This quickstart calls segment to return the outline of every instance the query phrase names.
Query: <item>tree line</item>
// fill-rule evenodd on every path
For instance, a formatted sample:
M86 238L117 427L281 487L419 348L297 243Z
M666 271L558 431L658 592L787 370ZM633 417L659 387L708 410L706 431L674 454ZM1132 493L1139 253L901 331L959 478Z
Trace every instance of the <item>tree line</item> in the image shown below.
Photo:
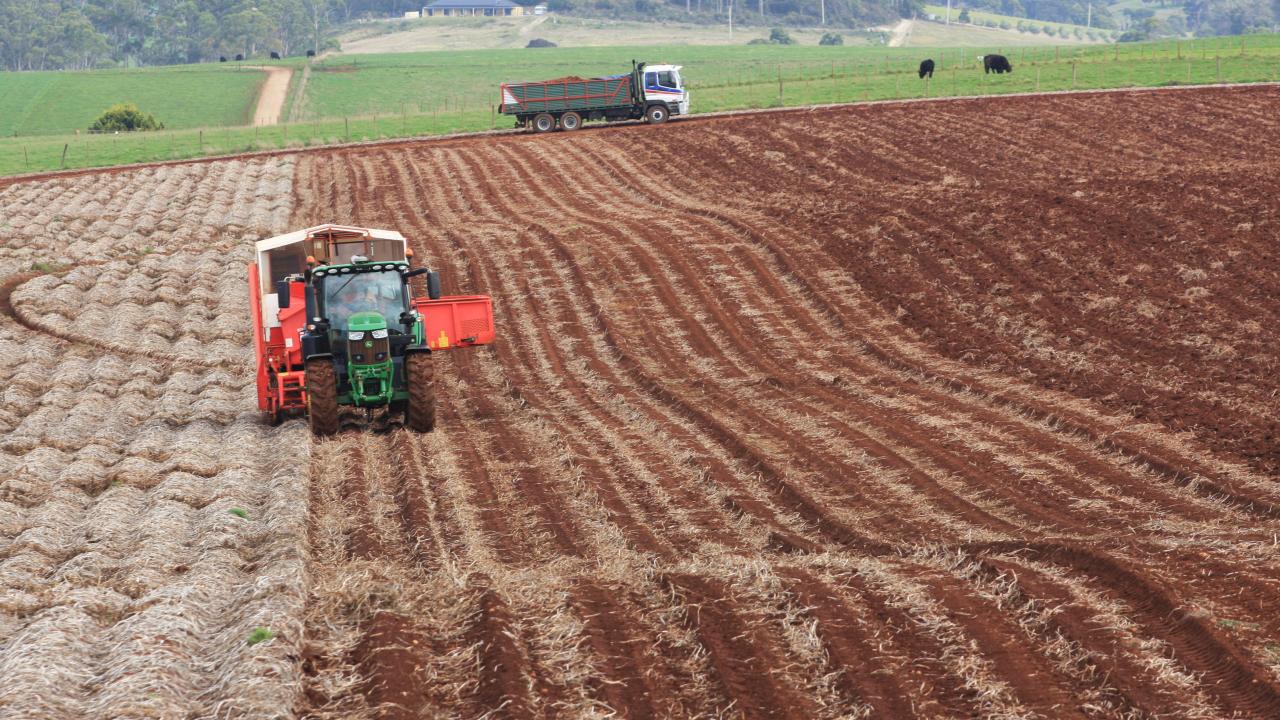
M252 59L276 51L283 56L298 55L332 46L331 28L364 17L393 17L421 7L428 0L0 0L0 67L7 70L40 70L194 63L241 55ZM553 11L600 17L640 19L680 19L704 22L725 22L730 11L739 24L827 25L853 27L881 24L923 13L923 0L549 0ZM1091 5L1087 0L967 0L953 4L1029 19L1132 29L1133 39L1188 32L1204 36L1276 29L1280 22L1280 0L1154 0L1160 4L1181 4L1185 12L1186 23L1159 23L1145 13L1129 11L1123 20L1115 18L1101 1ZM529 6L539 0L516 0Z
M214 61L221 57L262 57L273 51L287 57L325 48L331 26L363 17L385 17L422 6L420 0L0 0L0 66L7 70L84 69L107 66L176 64Z

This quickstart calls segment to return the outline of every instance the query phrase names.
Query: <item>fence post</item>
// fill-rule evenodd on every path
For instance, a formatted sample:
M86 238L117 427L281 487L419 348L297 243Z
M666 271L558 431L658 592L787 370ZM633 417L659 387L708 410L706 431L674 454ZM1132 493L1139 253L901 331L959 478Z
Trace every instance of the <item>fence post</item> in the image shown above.
M1177 59L1182 59L1181 48L1181 41L1177 41Z
M1076 85L1077 73L1077 67L1076 62L1073 61L1071 66L1072 68L1072 72L1071 89L1075 89Z
M780 105L783 104L783 100L784 94L782 72L781 68L781 64L777 65L778 75L778 100Z
M1036 69L1035 91L1038 92L1040 91L1040 81L1041 67L1037 64Z
M349 118L344 115L344 141L348 142L350 141Z
M24 144L24 166L29 167L29 162L28 147Z
M1220 55L1215 57L1216 63L1216 76L1217 82L1222 82L1221 63L1221 59Z
M203 131L202 129L198 131L199 154L203 154L204 150L203 149Z
M65 143L61 158L61 167L64 168L66 167L66 160L67 154L69 147L69 143Z

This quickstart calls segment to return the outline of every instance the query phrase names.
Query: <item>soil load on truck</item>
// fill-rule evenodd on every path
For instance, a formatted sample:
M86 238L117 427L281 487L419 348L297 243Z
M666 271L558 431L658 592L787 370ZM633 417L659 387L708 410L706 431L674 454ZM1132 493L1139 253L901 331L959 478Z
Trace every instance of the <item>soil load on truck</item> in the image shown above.
M409 428L426 433L434 428L434 399L431 352L491 343L495 337L489 296L440 296L439 275L427 268L411 268L412 254L403 235L395 231L348 227L329 223L256 242L256 262L249 265L259 408L276 424L292 413L307 413L314 434L331 435L339 429L339 406L359 407L371 421L377 409L402 417ZM412 298L409 279L426 274L428 297Z
M530 127L536 132L548 132L558 129L570 131L578 129L584 121L614 121L643 119L652 124L661 124L674 115L684 115L689 113L689 96L680 73L681 65L652 65L635 62L629 73L587 79L571 76L538 82L508 83L501 85L500 113L517 116L517 127Z

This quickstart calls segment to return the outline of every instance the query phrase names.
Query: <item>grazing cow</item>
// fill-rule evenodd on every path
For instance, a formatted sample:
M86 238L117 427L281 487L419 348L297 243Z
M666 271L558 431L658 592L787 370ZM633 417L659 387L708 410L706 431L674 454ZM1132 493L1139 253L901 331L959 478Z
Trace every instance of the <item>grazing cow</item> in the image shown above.
M272 51L271 53L270 51L270 58L276 60L280 60L281 58L280 54L276 51Z
M927 77L931 78L935 68L935 62L931 59L927 59L922 61L919 67L919 76L922 80Z
M237 61L243 61L244 59L244 55L242 54L237 54L234 59Z
M980 55L979 58L983 63L985 73L995 72L998 74L1011 73L1013 69L1007 57L999 54Z
M223 62L223 63L227 62L227 57L225 56L220 56L219 58L219 62Z
M306 57L315 57L317 51L313 50L307 50L306 53Z

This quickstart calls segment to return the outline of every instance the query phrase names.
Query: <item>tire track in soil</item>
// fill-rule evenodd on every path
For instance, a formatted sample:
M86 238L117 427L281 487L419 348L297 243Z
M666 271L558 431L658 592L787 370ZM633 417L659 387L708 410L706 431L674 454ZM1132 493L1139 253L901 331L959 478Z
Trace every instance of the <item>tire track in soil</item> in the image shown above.
M574 400L578 402L578 419L593 418L615 432L622 429L620 424L604 412L573 379L562 353L552 341L546 328L570 323L574 318L556 318L543 314L539 303L527 303L527 311L535 315L534 327L542 328L538 340L542 354L551 364L551 372L556 379L572 385ZM595 478L608 475L605 461L616 467L637 463L615 450L620 444L611 437L590 438L576 430L577 422L563 425L564 438L575 450L575 461L583 467L585 477ZM619 527L642 550L670 557L671 551L668 545L660 543L649 527L634 520L632 512L614 484L594 481L593 487ZM531 387L536 381L528 364L517 365L503 347L499 347L496 354L505 374L514 382L507 394L519 402L551 412L563 412L562 407L551 408L538 402L537 394L527 398L518 388ZM469 288L469 292L493 292L500 287L496 273L486 264L444 270L449 278L448 285ZM446 258L464 250L462 241L452 231L424 232L433 239L426 248L424 236L415 234L414 244L420 254L426 249L432 250L432 257ZM436 187L440 185L422 178L417 171L418 165L445 166L441 160L416 157L414 162L396 162L402 181L409 186ZM454 202L442 199L436 206L440 224L461 223L462 214L453 215ZM510 273L519 276L520 289L503 294L525 297L535 296L525 273ZM406 219L410 227L424 231L433 226L415 210L410 210ZM509 333L506 342L514 346L521 345L520 324L508 321L503 324ZM661 515L662 511L653 503L639 497L633 503L651 514ZM487 247L476 241L477 233L465 244L482 249ZM593 369L602 369L600 360L592 358ZM448 207L451 212L441 213L438 209ZM500 314L508 311L498 308Z
M683 599L688 609L688 623L708 652L716 675L734 709L747 719L783 717L817 717L818 710L811 700L797 689L786 684L778 671L787 665L783 652L760 626L762 618L752 618L753 612L736 604L728 595L728 589L700 576L669 574L660 578L661 583Z
M1208 491L1205 495L1226 495L1231 496L1231 492L1225 492L1223 488L1211 483L1210 486L1207 486ZM1256 497L1253 498L1245 497L1240 498L1239 506L1248 509L1252 502L1252 506L1260 506L1260 502L1258 502ZM1135 451L1133 447L1127 447L1121 446L1121 450L1125 451L1128 455L1136 455L1145 461L1147 457L1142 457L1142 452ZM874 205L877 201L877 197L883 197L884 194L880 187L876 192L868 196L868 200ZM1177 473L1169 475L1169 478L1179 483L1181 479ZM617 177L627 177L627 173L620 173ZM671 182L680 182L680 178L672 178ZM1161 462L1157 460L1153 465L1160 466ZM816 266L826 266L823 263ZM892 207L897 210L897 205ZM1089 424L1086 419L1084 424ZM1048 414L1053 415L1052 410ZM854 258L849 261L856 261ZM945 221L941 224L946 225ZM926 209L928 205L924 205ZM1163 470L1161 474L1165 474Z
M929 459L936 465L970 482L972 486L979 487L985 484L985 479L1000 470L988 464L984 467L974 461L982 457L971 450L966 454L959 454L940 447L911 428L911 420L907 417L891 425L886 423L888 411L884 407L861 406L848 395L820 392L816 394L833 406L842 405L856 409L865 416L878 416L900 439L903 446L925 451ZM884 445L869 439L857 440L856 435L852 442L896 468L908 472L917 485L943 507L949 508L962 516L967 516L979 525L992 525L1008 531L1014 527L1008 523L993 517L958 497L952 492L940 489L935 481L910 463L904 461ZM1081 525L1081 518L1057 510L1061 500L1056 498L1040 501L1024 499L1025 493L1005 494L1004 498L1024 513L1049 525L1075 529ZM799 389L801 393L809 388L797 388L787 384L788 395ZM767 372L780 372L776 366L764 366ZM601 201L604 206L615 204L621 198L614 198L615 202ZM577 162L578 167L588 167L593 163ZM681 285L686 286L695 281L689 277ZM846 372L847 367L831 369L836 372ZM1119 519L1115 519L1116 527L1124 527ZM770 398L767 402L776 403L777 398Z
M797 271L799 267L821 267L831 264L829 260L819 258L803 263L786 259L787 251L768 241L755 230L722 213L693 207L690 211L727 223L758 244L768 247L771 253L779 260L785 273L800 282L802 288L809 288L806 292L810 300L820 298ZM860 349L875 360L882 362L891 370L896 370L902 373L910 372L918 378L939 379L937 371L931 371L915 362L905 362L873 343L864 343ZM870 329L876 325L872 320L863 323L853 320L851 324L840 319L846 314L829 304L822 301L819 305L824 315L833 316L841 329L855 333L862 329ZM1058 445L1057 452L1068 450L1073 462L1084 463L1091 473L1101 477L1118 477L1115 472L1106 469L1095 460L1083 457L1070 446ZM1006 416L988 419L1009 428L1014 422L1019 426L1027 426L1025 419L1017 415ZM1132 488L1131 493L1139 497L1150 496L1150 490L1121 479L1112 481L1118 486ZM647 177L644 171L635 171L629 166L625 168L616 167L613 176L621 178L634 177ZM1166 495L1158 497L1158 504L1163 508L1187 506L1182 500ZM961 383L952 382L945 385L955 394L962 394L973 391L974 387ZM1108 451L1125 455L1135 455L1127 448L1121 447L1108 440L1103 447ZM634 192L647 192L659 179L653 176L650 183L643 185L631 184ZM1049 425L1057 424L1058 418L1054 415L1043 415L1035 418ZM1056 443L1061 442L1039 431L1040 439L1028 444L1032 446L1045 441ZM792 233L784 227L771 227L775 234L784 237ZM905 378L918 392L927 390L912 378ZM789 249L802 248L805 243L797 237ZM681 196L668 194L664 199L668 202L678 202ZM1210 483L1208 496L1223 494L1215 491L1220 489ZM949 394L929 393L933 397L947 401ZM866 365L865 358L853 357L852 361L862 366ZM1008 409L1025 410L1022 406L1010 405ZM877 368L867 367L864 372L875 372ZM1088 440L1095 441L1097 436L1086 436ZM840 293L827 293L832 297L839 297ZM836 338L831 341L838 346L840 340ZM1011 497L1015 503L1019 496L1015 495ZM607 165L611 158L603 158ZM1203 511L1192 511L1203 516ZM1139 460L1150 460L1142 457L1139 453ZM894 343L902 342L897 339L892 339ZM919 357L921 353L917 352L913 355ZM949 380L944 374L941 379ZM1180 483L1183 487L1189 483Z
M514 717L544 716L575 692L661 714L657 700L703 681L719 682L742 714L815 714L807 683L818 668L797 663L770 620L779 609L759 604L760 581L740 579L771 568L816 627L842 697L892 716L902 707L958 716L981 714L981 706L947 664L948 652L887 589L848 575L849 561L872 554L891 564L934 522L959 517L1015 540L959 547L996 573L1015 570L1029 603L1071 598L1059 582L992 555L1034 558L1132 608L1136 634L1159 640L1226 712L1275 714L1275 679L1211 623L1182 609L1205 594L1168 580L1185 572L1158 570L1170 543L1217 543L1226 575L1234 548L1266 534L1270 512L1254 502L1257 533L1246 529L1248 500L1272 502L1254 481L1165 436L1129 434L1120 419L926 352L875 305L818 272L833 256L775 216L735 213L706 205L729 195L724 177L669 178L613 154L639 128L610 134L510 139L497 148L461 141L414 148L349 151L305 183L313 210L349 207L349 222L404 229L420 253L448 269L447 287L495 295L503 344L485 358L449 356L450 399L440 405L448 444L471 495L455 509L441 503L464 495L428 492L435 481L426 439L391 434L388 454L410 456L404 467L378 476L380 524L404 535L385 539L383 558L428 573L488 551L457 542L467 510L500 533L492 577L470 575L472 619L461 635L480 657L462 708ZM1049 715L1064 699L1099 692L1130 714L1177 713L1180 698L1146 688L1153 672L1091 625L1092 613L1073 603L1022 639L1012 615L995 618L987 590L930 570L919 583L974 645L974 652L1031 707ZM508 592L515 578L527 583L568 582L568 610L582 626L569 637L588 650L575 667L591 667L585 684L562 686L536 627L548 614ZM807 411L832 431L831 440L916 474L910 486L929 498L928 521L891 525L901 508L876 485L842 492L862 468L793 423ZM361 691L372 705L392 697L378 670L460 651L454 644L403 656L380 652L398 618L373 618L361 626ZM707 677L681 675L691 666L633 648L653 631L648 614L674 592ZM547 452L585 456L578 475L603 509L569 503L560 461L527 462L517 488L503 489L501 477L513 464ZM1058 676L1043 656L1056 628L1088 650L1093 665ZM674 189L660 204L688 244L646 230L639 219L654 197L646 182ZM1014 463L1071 476L1003 488ZM1238 492L1234 509L1220 510L1175 491L1182 484L1206 498L1222 486ZM693 352L681 352L650 314L692 329ZM836 345L790 366L793 355L769 350L805 340ZM630 563L634 579L596 577L602 552ZM1036 524L1098 537L1104 550L1043 536ZM631 463L693 463L641 478L622 469ZM950 443L913 412L975 436ZM1167 465L1146 470L1128 463L1134 446ZM1168 508L1172 526L1157 528L1143 506ZM1023 667L1034 668L1042 693L1018 685ZM1224 589L1267 588L1255 578L1231 578ZM627 540L601 543L601 516ZM530 428L565 428L554 448ZM829 373L856 381L816 385L807 375ZM588 251L568 225L602 239ZM700 277L700 262L724 268L724 276ZM885 145L874 156L905 167L896 154ZM845 521L859 505L881 517ZM887 638L902 662L876 655ZM1030 605L1000 603L999 612L1031 612ZM753 344L750 337L774 329L779 338ZM721 702L715 691L683 708ZM657 280L652 287L629 284L638 275ZM540 528L549 531L544 545L531 549ZM719 532L724 544L695 545ZM1063 500L1077 497L1095 503L1069 507ZM878 659L899 673L875 673ZM508 437L520 443L504 457Z
M785 393L780 390L759 404L778 404L781 397L797 397L804 393L807 407L821 406L837 408L865 417L879 416L883 425L890 429L899 446L922 452L935 467L964 479L974 486L979 486L994 473L992 463L978 463L984 455L971 451L962 455L940 446L914 429L910 417L903 417L891 425L886 422L891 411L882 405L866 405L854 395L826 389L813 383L802 385L781 380ZM830 422L844 430L845 440L894 469L905 472L918 488L940 505L980 526L994 526L1007 531L1015 528L1011 523L994 516L939 485L930 475L889 447L834 417ZM1056 511L1056 501L1029 504L1022 494L1009 494L1003 498L1032 518L1061 527L1078 526L1078 519ZM785 369L766 360L760 360L763 372L785 376ZM686 273L679 285L686 287L697 282L697 273ZM799 346L814 340L812 336L794 338L790 341ZM848 372L852 367L841 365L826 368L833 373ZM614 205L623 200L622 195L600 203L606 206ZM741 336L750 336L750 329L740 328ZM787 297L780 292L773 295L774 299ZM589 167L592 163L578 162L579 167ZM829 343L839 343L837 338L828 338Z
M1204 684L1205 691L1217 698L1224 709L1249 713L1258 717L1280 716L1280 687L1271 674L1227 639L1203 617L1188 611L1169 589L1137 570L1123 565L1114 558L1094 550L1065 544L1009 543L994 543L971 548L980 552L1021 553L1028 557L1064 567L1093 580L1128 604L1143 629L1171 645L1176 658L1189 669L1212 680Z
M636 719L659 717L662 707L657 704L660 699L676 695L676 687L668 669L663 666L663 660L650 649L650 638L638 633L634 619L623 609L621 602L610 598L610 594L622 595L625 591L608 589L589 582L581 582L574 588L573 599L585 626L585 632L591 648L605 663L597 668L598 677L593 678L592 687L598 698L623 717Z
M108 261L91 262L86 261L60 272L49 273L41 271L21 273L6 277L0 284L0 313L29 331L48 336L60 341L95 352L104 352L123 357L129 357L146 362L158 361L165 362L174 362L175 356L159 352L129 348L63 331L49 326L37 319L27 316L13 304L12 295L21 285L43 275L59 276L78 267L103 264ZM244 369L243 363L224 361L213 361L191 356L181 356L175 359L183 364L194 365L210 369L232 370L239 371Z
M874 543L860 538L858 533L832 518L821 502L798 489L784 477L783 472L758 451L748 446L739 435L699 406L713 404L705 393L686 399L665 382L648 372L632 353L624 349L614 338L616 334L599 305L592 300L588 309L602 326L602 338L623 362L622 366L635 382L697 424L735 457L749 459L754 469L764 475L775 498L839 542ZM538 229L538 238L551 245L560 261L571 267L575 283L588 288L592 286L572 252L545 226L530 221L530 226ZM713 405L730 416L727 406L750 416L753 428L772 427L777 442L796 448L798 457L806 457L810 453L787 434L778 430L773 421L734 403ZM657 337L663 332L646 317L632 318L632 323L648 327L646 337ZM657 346L649 346L655 355L662 354L666 365L675 367L685 361L687 357L659 352ZM902 528L901 520L895 519L882 524L887 532L896 532ZM752 507L747 503L738 502L741 507Z
M763 508L760 503L752 499L734 496L731 500L734 508L748 511L755 515ZM781 538L799 545L806 545L805 541L793 537L789 531L777 525L772 512L766 511L764 515L775 528L774 532ZM536 224L526 230L526 239L554 242L553 237L547 229ZM732 478L732 471L718 463L709 468L715 478ZM578 317L593 317L600 318L601 314L597 306L591 305L583 312L577 313ZM484 182L495 173L495 168L487 167L475 173L475 177L482 178L477 182ZM602 339L608 347L616 352L617 348L609 343L608 328L602 328ZM668 432L675 430L670 425L670 418L655 416L655 420L666 423ZM601 361L601 370L614 367L604 357L597 356ZM553 252L557 262L564 262L563 254ZM570 271L576 276L580 273L576 265ZM503 209L514 211L514 205ZM536 236L527 234L536 230ZM612 376L614 370L608 370Z

